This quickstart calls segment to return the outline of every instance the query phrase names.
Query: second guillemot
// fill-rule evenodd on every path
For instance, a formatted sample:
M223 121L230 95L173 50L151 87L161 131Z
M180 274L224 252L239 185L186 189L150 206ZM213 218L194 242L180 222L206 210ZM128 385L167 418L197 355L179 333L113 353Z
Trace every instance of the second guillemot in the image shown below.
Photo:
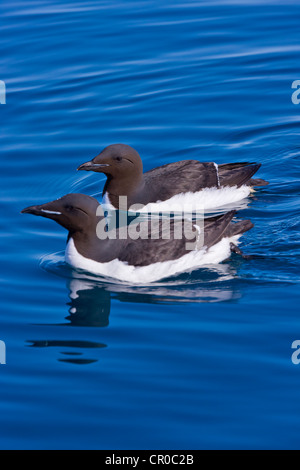
M109 203L116 209L120 208L119 204L120 196L127 196L127 206L121 209L128 209L134 204L140 204L144 206L165 201L169 203L175 202L176 206L185 205L192 203L200 205L205 209L212 209L236 202L248 196L253 186L261 186L269 183L261 179L252 179L253 175L257 172L261 165L256 163L232 163L218 165L212 162L202 162L195 160L185 160L167 164L143 173L143 164L138 152L130 146L123 144L114 144L108 146L98 155L94 159L79 166L77 170L100 172L106 174L107 180L103 192L104 202Z
M161 235L163 221L159 218L159 238L144 238L132 239L128 237L120 239L116 230L116 237L112 239L108 238L100 239L97 230L98 224L106 221L101 206L95 198L81 194L69 194L59 199L42 205L30 206L21 212L49 218L53 220L68 230L68 242L65 254L66 262L74 268L81 269L99 275L137 284L142 284L159 280L181 272L190 271L204 265L217 264L227 259L232 251L240 252L236 245L241 235L253 227L252 221L246 220L233 223L234 211L221 216L210 218L203 221L203 242L201 246L194 250L187 249L187 240L183 233L182 239L176 239L173 225L172 225L169 238L165 240ZM199 236L199 227L193 231L195 239ZM149 230L149 222L145 221L141 225L146 224L146 230Z

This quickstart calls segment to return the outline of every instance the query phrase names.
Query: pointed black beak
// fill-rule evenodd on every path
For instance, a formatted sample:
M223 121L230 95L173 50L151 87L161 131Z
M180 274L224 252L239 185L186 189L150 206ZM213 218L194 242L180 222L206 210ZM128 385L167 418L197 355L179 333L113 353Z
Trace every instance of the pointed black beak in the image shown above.
M90 161L80 165L77 169L77 171L82 171L80 170L89 171L97 171L98 169L110 166L109 164L97 164L92 161Z
M31 206L26 208L21 211L21 214L30 214L47 218L51 218L52 219L57 217L55 216L61 216L62 214L54 205L53 203L46 203L48 204Z
M40 206L31 206L26 208L21 211L21 214L28 214L39 215L40 211L38 208Z

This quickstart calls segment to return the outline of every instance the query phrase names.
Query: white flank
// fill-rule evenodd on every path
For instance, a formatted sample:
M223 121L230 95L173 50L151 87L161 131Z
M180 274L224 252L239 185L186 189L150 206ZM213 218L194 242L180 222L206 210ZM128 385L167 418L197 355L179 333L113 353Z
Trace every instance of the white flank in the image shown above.
M204 211L223 208L222 207L239 201L248 197L251 188L245 185L239 188L235 187L206 188L198 192L193 193L191 192L178 194L166 201L159 201L156 203L150 203L143 207L139 212L166 212L190 209L190 210L204 210Z
M244 185L240 187L234 186L233 187L225 186L218 188L206 188L198 192L190 192L178 194L165 201L159 201L155 203L149 203L137 211L135 212L142 213L168 212L177 211L211 211L215 209L219 210L226 206L235 204L240 201L247 198L251 192L251 186ZM102 204L105 210L115 210L109 199L109 196L106 192L102 200ZM232 207L229 209L240 208L242 207Z
M81 269L102 277L107 277L135 284L143 285L163 279L174 275L180 273L194 270L205 265L217 264L223 261L231 255L230 244L232 242L236 244L241 235L239 235L229 238L224 238L214 246L207 250L205 247L198 251L193 251L176 260L160 262L148 266L136 267L127 264L116 259L112 261L104 263L100 263L84 257L77 250L71 237L69 241L65 253L65 261L74 268Z

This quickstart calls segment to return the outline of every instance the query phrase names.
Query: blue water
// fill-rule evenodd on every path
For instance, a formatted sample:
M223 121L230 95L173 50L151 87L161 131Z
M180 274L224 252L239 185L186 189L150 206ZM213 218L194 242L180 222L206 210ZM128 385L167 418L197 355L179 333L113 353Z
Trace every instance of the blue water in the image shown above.
M0 447L6 449L36 448L126 449L299 448L300 438L300 367L291 362L292 342L300 338L299 279L300 106L291 103L292 82L299 78L300 43L299 26L300 5L292 2L236 1L113 1L3 0L1 7L0 76L7 86L6 105L0 105L1 127L1 288L0 339L6 343L7 365L0 365ZM192 158L214 162L257 161L263 165L258 175L270 181L270 186L259 189L239 217L252 219L256 227L243 237L243 251L260 256L247 262L235 255L216 270L204 269L146 287L128 287L91 279L74 279L61 260L67 233L52 221L19 214L21 209L31 204L46 202L70 192L100 193L104 179L100 175L74 171L79 164L92 158L106 145L119 142L130 144L142 154L145 169L181 159Z

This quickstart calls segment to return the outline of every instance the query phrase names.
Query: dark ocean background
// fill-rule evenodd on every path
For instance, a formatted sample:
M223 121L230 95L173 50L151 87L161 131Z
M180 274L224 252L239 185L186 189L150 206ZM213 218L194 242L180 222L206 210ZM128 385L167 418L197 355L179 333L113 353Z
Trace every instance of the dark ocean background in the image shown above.
M292 82L300 77L300 6L298 2L232 1L110 1L6 1L1 2L0 77L7 86L6 105L0 105L1 197L1 282L0 339L6 343L7 365L0 365L0 449L91 449L163 449L300 448L300 367L291 362L292 342L300 338L299 281L300 106L292 104ZM268 180L270 185L258 190L238 217L251 219L256 226L243 237L243 251L260 256L247 262L235 255L216 269L203 269L142 288L85 278L72 279L72 273L62 262L67 233L52 221L19 214L28 205L46 202L70 192L101 194L104 178L96 174L76 172L77 166L97 155L104 146L121 141L139 150L145 169L186 158L218 162L256 161L263 163L258 175Z

